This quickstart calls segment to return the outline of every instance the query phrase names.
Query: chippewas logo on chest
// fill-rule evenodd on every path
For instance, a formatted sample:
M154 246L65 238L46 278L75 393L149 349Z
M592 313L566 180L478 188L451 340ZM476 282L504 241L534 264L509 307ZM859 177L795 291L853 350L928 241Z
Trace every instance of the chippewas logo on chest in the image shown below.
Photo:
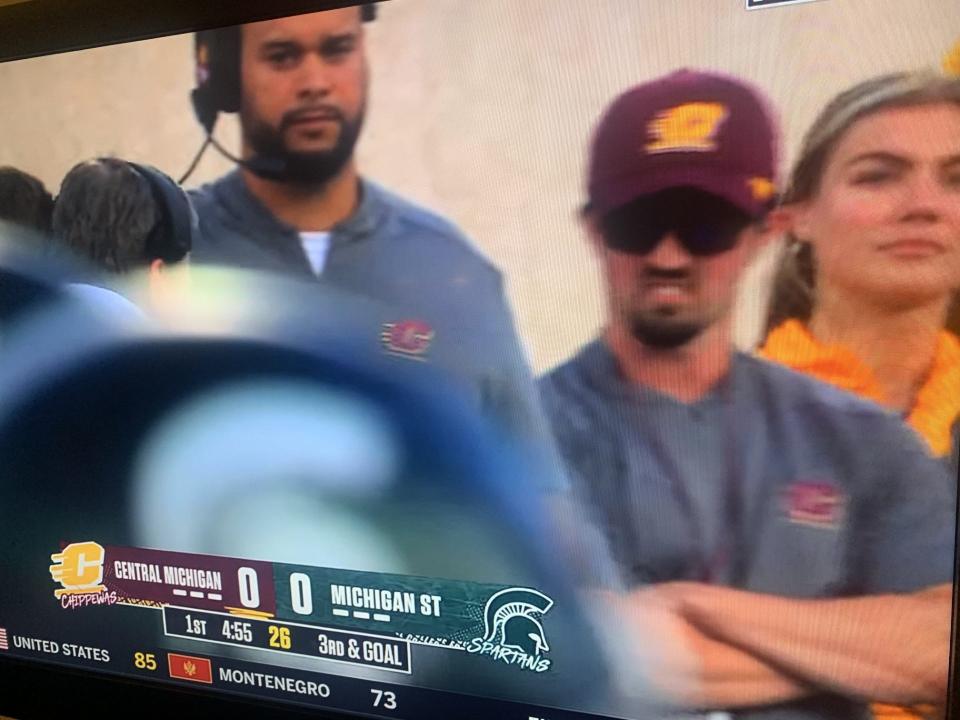
M426 356L435 338L435 330L425 322L418 320L405 320L397 322L384 323L381 332L381 342L385 350L389 354L420 360L426 360Z
M841 489L832 483L824 481L798 481L790 484L784 494L784 509L789 520L795 523L827 528L836 528L843 522L845 511L846 499Z
M709 152L717 149L716 137L729 113L725 105L714 102L691 102L670 108L660 112L649 123L647 129L648 139L644 147L650 154L680 151Z

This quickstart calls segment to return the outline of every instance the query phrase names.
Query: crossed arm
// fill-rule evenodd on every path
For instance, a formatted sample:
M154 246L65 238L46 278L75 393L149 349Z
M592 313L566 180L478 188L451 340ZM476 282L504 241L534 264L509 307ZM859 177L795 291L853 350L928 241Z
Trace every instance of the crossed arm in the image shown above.
M693 583L671 583L633 593L628 602L634 611L650 613L670 625L671 632L697 661L695 669L669 660L661 670L662 688L685 706L720 708L767 704L799 698L819 689L859 698L903 704L927 703L942 704L946 696L952 589L948 583L910 594L831 599L795 599ZM697 676L684 682L682 676L692 673Z

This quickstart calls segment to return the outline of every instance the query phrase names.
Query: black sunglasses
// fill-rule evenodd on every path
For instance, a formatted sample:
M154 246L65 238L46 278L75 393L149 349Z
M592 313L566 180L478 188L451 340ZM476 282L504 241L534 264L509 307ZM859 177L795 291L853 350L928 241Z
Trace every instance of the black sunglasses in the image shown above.
M646 255L653 251L668 234L673 233L685 249L693 256L709 256L729 251L735 246L742 231L755 222L755 219L729 202L713 194L695 188L679 187L640 197L606 214L600 221L600 229L605 245L610 249L629 254Z

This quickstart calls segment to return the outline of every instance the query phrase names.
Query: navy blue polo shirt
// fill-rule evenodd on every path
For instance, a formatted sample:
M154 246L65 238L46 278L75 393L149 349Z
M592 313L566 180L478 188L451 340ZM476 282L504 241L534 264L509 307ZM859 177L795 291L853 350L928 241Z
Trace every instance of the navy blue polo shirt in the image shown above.
M752 356L735 354L727 377L698 402L686 403L625 381L608 346L598 339L541 380L541 395L571 481L609 542L613 558L627 586L682 580L693 580L800 598L835 597L911 591L953 580L955 482L897 417L875 405L816 380ZM868 717L867 706L826 694L799 702L736 714L744 718L833 718Z

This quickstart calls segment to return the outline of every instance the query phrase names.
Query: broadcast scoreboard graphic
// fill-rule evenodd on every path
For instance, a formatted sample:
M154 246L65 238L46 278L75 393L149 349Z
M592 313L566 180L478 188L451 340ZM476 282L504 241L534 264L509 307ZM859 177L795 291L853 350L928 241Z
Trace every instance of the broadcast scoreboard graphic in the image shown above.
M50 577L58 586L51 593L65 611L104 605L128 605L160 611L164 637L258 650L264 653L314 658L405 674L412 673L412 645L426 645L474 654L536 674L550 670L549 644L543 622L554 601L536 589L397 575L370 573L143 549L107 546L88 541L68 544L51 556ZM186 661L169 659L170 677L201 682L212 670L188 672L205 666L194 659Z
M85 539L51 548L48 566L36 563L37 597L50 599L48 608L36 607L28 614L0 617L0 652L7 656L204 687L217 691L364 713L378 713L429 720L447 720L453 707L458 717L529 717L539 703L528 694L540 692L539 701L555 698L558 686L575 693L584 659L595 657L577 644L570 644L565 609L552 615L555 599L531 587L315 567L111 545ZM463 683L475 684L486 678L507 695L462 694ZM549 720L572 720L583 713L551 709Z

